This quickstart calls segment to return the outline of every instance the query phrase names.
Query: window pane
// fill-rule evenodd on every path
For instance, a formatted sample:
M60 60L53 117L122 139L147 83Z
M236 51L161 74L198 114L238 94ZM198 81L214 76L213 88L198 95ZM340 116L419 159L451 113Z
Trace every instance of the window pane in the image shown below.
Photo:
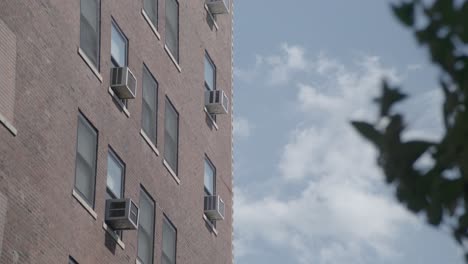
M107 182L107 187L112 193L115 197L116 198L122 198L123 196L123 190L122 186L124 169L123 164L117 160L113 153L109 153L108 156L108 161Z
M84 118L80 115L78 119L77 145L76 164L75 187L92 206L94 202L95 174L96 168L96 157L97 135L96 131L90 126Z
M123 67L127 65L126 59L127 57L127 41L125 37L119 31L114 24L112 24L111 37L111 55L112 59L116 62L119 67Z
M76 166L75 187L84 197L86 201L92 205L93 204L94 184L94 180L93 176L94 174L93 167L89 166L80 154L77 154Z
M179 17L178 2L175 0L166 0L166 44L174 57L177 61L179 60L178 49L178 30Z
M169 223L167 219L164 219L163 228L162 241L163 239L162 251L163 255L162 262L165 263L175 263L176 255L176 231L173 226Z
M213 167L210 163L209 161L205 160L205 166L204 179L205 189L208 195L214 195L215 191L214 184L215 172Z
M155 146L156 144L157 108L157 83L145 67L144 69L143 74L143 104L142 109L142 127L144 131L149 137Z
M150 19L153 23L155 26L157 23L157 0L144 0L144 9L146 13Z
M206 87L210 90L214 90L216 89L215 84L215 70L214 66L208 57L209 56L205 56L205 84L209 87Z
M94 65L98 66L99 40L99 0L81 0L80 3L80 47L91 61Z
M139 202L140 210L140 215L138 231L138 256L141 261L145 264L152 264L153 254L154 219L154 203L142 189L140 192L140 204Z
M178 115L177 113L168 100L166 100L165 119L165 148L164 152L165 152L164 156L166 160L174 171L177 173L178 146Z
M138 237L138 257L141 263L144 264L152 264L153 255L153 251L152 238L151 238L146 234L142 232L139 232Z

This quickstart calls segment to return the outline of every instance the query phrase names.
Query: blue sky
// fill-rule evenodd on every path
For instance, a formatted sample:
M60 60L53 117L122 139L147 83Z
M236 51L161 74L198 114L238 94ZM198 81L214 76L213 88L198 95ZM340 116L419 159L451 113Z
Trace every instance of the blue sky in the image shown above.
M424 216L417 216L408 212L394 200L392 188L383 183L383 177L375 164L375 150L352 130L348 121L355 119L374 120L376 111L370 100L378 94L381 78L385 77L401 85L411 97L399 108L409 113L407 117L411 125L404 138L420 137L435 139L441 135L440 94L437 88L437 70L429 63L426 51L418 47L411 34L392 17L387 1L363 0L359 1L339 0L302 0L282 1L262 0L248 1L235 1L234 62L235 186L234 224L235 228L235 261L239 264L305 264L372 264L435 263L464 264L461 251L453 241L447 228L435 229L426 225Z

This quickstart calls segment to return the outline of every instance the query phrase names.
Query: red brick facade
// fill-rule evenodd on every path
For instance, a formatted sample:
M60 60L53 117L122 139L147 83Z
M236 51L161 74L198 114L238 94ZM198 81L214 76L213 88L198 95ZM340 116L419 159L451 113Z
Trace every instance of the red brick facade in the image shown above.
M0 264L16 263L65 264L71 255L79 264L98 263L135 263L137 252L137 231L123 231L124 250L103 230L107 166L107 154L110 146L126 165L125 176L125 196L139 202L140 185L144 187L156 202L154 263L161 263L162 223L165 214L177 229L177 264L232 264L232 166L231 161L232 135L231 113L216 117L217 129L204 111L204 58L206 50L216 65L217 73L217 88L225 91L231 101L232 89L232 19L231 14L218 15L214 26L202 0L179 1L180 72L164 50L165 22L165 1L158 0L158 38L142 15L143 0L101 0L100 47L100 80L78 53L80 42L80 0L2 0L0 6L0 114L7 119L10 130L0 121ZM98 131L97 167L94 218L73 195L75 171L77 124L79 110ZM111 21L113 17L129 41L128 65L138 80L137 98L128 102L129 117L122 112L109 93ZM141 84L144 63L158 81L157 146L159 157L150 147L140 133L142 101ZM164 108L167 95L179 113L179 185L163 164L164 140ZM204 159L206 155L217 168L216 190L226 203L226 219L216 223L216 233L203 218L204 176ZM17 130L16 136L11 132L12 128ZM5 52L5 47L16 53Z

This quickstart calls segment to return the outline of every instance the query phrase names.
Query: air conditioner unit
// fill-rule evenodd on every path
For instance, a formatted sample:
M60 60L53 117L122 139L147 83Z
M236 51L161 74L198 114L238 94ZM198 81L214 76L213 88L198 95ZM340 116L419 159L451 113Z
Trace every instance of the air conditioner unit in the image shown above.
M128 67L114 67L116 68L111 68L110 85L115 94L121 99L133 99L136 97L137 81L135 77Z
M105 213L105 221L112 229L117 230L133 230L138 228L139 209L136 205L131 199L127 198L128 199L110 199L106 200Z
M221 90L214 90L212 91L206 91L205 94L205 106L207 110L210 114L226 114L230 111L228 111L228 107L229 103L227 95Z
M228 0L206 0L206 4L212 14L224 14L229 13L230 3L230 1Z
M215 195L217 196L205 196L204 199L204 212L207 217L212 220L224 220L225 212L225 205L223 201L219 195Z

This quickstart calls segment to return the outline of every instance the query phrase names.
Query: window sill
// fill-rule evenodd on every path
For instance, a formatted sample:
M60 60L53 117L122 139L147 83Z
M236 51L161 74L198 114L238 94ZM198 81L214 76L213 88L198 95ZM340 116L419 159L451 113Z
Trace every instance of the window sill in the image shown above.
M152 142L143 130L142 128L140 131L140 134L152 150L158 157L160 155L158 150L157 148Z
M123 250L125 250L125 245L121 239L111 230L110 229L104 221L102 226L105 231L112 237L121 248Z
M121 99L116 96L111 87L109 87L108 90L109 93L117 104L119 105L121 109L129 119L130 116L130 113L127 108L121 101Z
M96 220L97 218L97 214L85 200L81 196L75 189L73 189L72 194L72 195L92 217Z
M180 68L179 64L167 46L168 45L164 45L164 49L170 58L171 60L174 64L179 72L181 72L181 66Z
M17 130L11 123L7 121L5 117L1 114L0 115L0 123L3 124L4 127L8 129L13 136L17 136Z
M209 220L205 214L203 214L203 218L208 225L211 229L211 230L217 237L218 233L215 227L214 226Z
M103 79L99 71L91 61L80 47L78 47L78 53L80 56L91 70L93 73L99 80L102 84Z
M208 111L206 107L204 107L204 111L211 121L216 130L219 130L219 128L216 122L213 118L211 114Z
M166 168L169 172L178 185L180 185L181 181L180 180L176 174L172 169L165 159L163 159L163 163Z
M213 15L206 4L205 3L204 7L210 16L211 19L217 31L219 28Z
M159 39L157 40L161 40L160 34L158 32L156 27L151 20L144 9L142 9L141 12L144 18L149 25L153 32L156 36Z

